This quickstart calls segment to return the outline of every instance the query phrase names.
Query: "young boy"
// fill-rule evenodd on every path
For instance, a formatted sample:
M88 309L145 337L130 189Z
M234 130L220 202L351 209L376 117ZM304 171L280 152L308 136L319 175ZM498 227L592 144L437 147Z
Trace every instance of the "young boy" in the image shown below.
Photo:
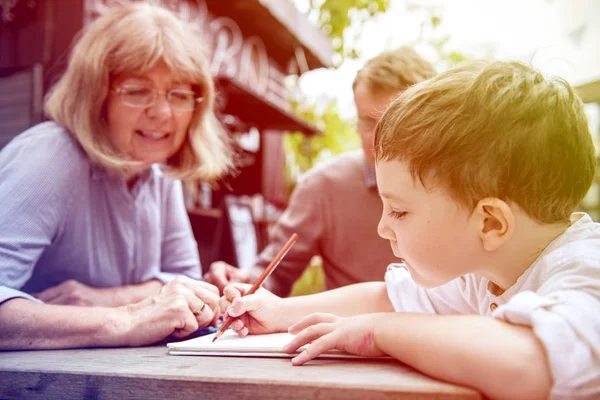
M311 296L281 299L264 290L242 298L248 287L240 284L226 287L220 306L236 319L232 326L240 335L288 330L298 335L284 350L291 352L311 341L310 347L292 360L297 366L332 348L365 355L389 355L439 379L473 387L493 399L593 398L600 396L600 227L585 214L572 212L588 191L595 173L595 151L582 105L567 82L551 82L529 67L517 62L480 62L452 70L407 89L387 110L378 124L375 136L378 186L384 206L378 232L389 241L402 266L387 269L385 283L373 282L353 285Z

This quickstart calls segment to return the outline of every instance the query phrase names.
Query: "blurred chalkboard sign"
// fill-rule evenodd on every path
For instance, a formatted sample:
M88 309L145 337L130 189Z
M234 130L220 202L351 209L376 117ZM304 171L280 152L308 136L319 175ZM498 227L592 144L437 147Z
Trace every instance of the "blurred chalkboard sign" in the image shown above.
M232 195L228 195L223 198L222 206L223 214L217 234L220 241L218 255L217 259L227 262L232 265L237 266L243 270L250 270L256 261L258 253L258 243L257 228L249 202L241 198Z

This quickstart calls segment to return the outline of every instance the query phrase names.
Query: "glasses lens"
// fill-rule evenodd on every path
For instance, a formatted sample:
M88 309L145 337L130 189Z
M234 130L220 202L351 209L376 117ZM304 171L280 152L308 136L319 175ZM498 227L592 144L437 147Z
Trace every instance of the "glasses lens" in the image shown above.
M148 107L153 103L154 99L154 92L152 89L145 87L123 87L121 91L123 98L124 103L131 106L136 107Z
M168 100L170 105L174 108L181 110L194 110L196 103L196 97L195 93L191 91L174 89L168 93Z

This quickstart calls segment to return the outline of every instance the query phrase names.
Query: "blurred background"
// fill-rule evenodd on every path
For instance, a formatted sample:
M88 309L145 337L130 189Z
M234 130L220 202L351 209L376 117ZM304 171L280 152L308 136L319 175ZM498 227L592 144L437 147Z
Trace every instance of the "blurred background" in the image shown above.
M186 188L186 204L204 267L217 259L249 269L266 243L269 229L283 210L298 179L311 167L338 154L360 147L360 140L353 127L356 119L351 87L355 74L365 61L383 51L406 45L412 46L441 72L472 58L517 59L533 65L549 76L561 76L573 85L585 103L592 133L597 143L600 133L600 53L596 50L600 39L600 2L596 0L445 0L156 0L194 25L203 36L211 53L211 68L218 91L218 117L235 141L239 167L237 172L217 182L190 182ZM48 89L64 71L71 43L76 35L108 6L136 0L0 0L0 148L20 132L43 120L43 98ZM320 290L323 282L316 257L294 289L295 294ZM600 184L596 182L580 207L598 220L600 216Z
M586 110L594 140L598 142L600 123L600 52L596 50L600 39L600 2L593 0L506 0L501 2L481 0L372 0L294 0L295 5L314 23L330 36L334 52L332 59L335 68L319 69L308 72L298 79L294 93L301 109L311 112L317 117L334 118L328 114L336 114L351 127L355 113L351 85L357 70L369 59L383 51L406 45L412 46L422 55L435 65L440 73L463 61L473 59L517 59L532 65L548 76L560 76L573 85L586 104ZM298 135L295 140L286 140L290 147L290 175L293 182L311 162L293 159L306 145ZM594 186L581 207L599 219L599 186ZM313 163L329 157L334 150L327 149L329 143L323 143L324 151L317 150L310 154ZM346 151L347 141L343 136L338 151ZM319 139L307 139L315 143ZM321 123L328 126L324 119Z

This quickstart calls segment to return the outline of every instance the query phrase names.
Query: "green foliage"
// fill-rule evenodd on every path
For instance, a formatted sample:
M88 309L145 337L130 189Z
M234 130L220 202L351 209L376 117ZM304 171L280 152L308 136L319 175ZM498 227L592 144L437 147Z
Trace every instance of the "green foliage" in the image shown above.
M437 28L440 24L441 23L441 19L439 16L433 15L432 17L431 15L430 21L431 25L433 28Z
M325 284L324 273L322 267L322 262L321 258L317 256L312 259L310 264L300 277L294 283L290 293L290 297L295 296L300 296L312 294L320 292L324 290Z
M341 118L335 101L330 102L325 108L323 112L319 112L314 104L306 104L301 94L291 101L292 108L299 117L314 124L322 130L323 134L310 137L298 132L288 133L284 139L284 147L286 155L286 174L288 182L288 193L290 193L300 175L310 169L313 165L330 157L360 147L360 139L350 122ZM345 45L344 36L346 28L360 26L369 18L387 11L391 0L312 0L311 4L312 10L317 12L320 26L331 37L335 50L345 58L357 58L357 50ZM468 59L466 55L456 50L448 48L449 36L442 33L440 29L443 21L436 8L417 2L405 0L405 10L421 22L415 41L407 44L413 47L424 46L429 47L437 55L437 60L432 60L440 71L450 68Z
M292 103L292 107L300 118L312 123L322 130L322 134L308 136L300 132L290 132L284 136L284 148L286 156L286 175L288 179L288 189L290 194L300 175L310 169L314 165L331 157L347 151L360 148L361 140L350 122L342 118L339 114L336 100L332 100L322 112L317 112L315 104L303 105L296 101Z
M439 14L439 10L434 6L428 5L418 2L407 0L406 6L406 10L420 20L420 27L417 37L409 45L416 48L427 47L432 50L436 56L436 59L431 59L436 68L439 72L452 68L461 63L470 59L467 55L455 49L450 49L448 45L451 37L447 34L444 34L441 28L443 23L443 19Z
M384 13L389 8L390 0L324 0L319 6L315 6L311 1L314 10L318 11L318 22L320 27L332 40L333 49L344 59L349 58L353 59L358 58L359 54L355 48L346 45L345 34L346 28L352 25L359 25L368 19L380 13Z

